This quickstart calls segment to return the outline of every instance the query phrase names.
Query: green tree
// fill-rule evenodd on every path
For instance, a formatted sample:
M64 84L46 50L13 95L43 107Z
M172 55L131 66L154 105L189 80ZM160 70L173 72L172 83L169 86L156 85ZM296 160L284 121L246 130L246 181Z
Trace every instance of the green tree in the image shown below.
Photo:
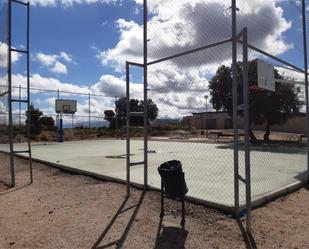
M39 119L39 124L40 130L54 130L55 128L55 122L53 118L52 117L44 116Z
M118 99L115 103L116 109L115 107L115 112L110 110L106 111L105 112L105 119L111 122L110 127L111 128L115 128L116 126L120 128L124 126L126 121L126 112L127 114L126 105L126 99L127 98L123 97ZM158 114L159 110L156 104L150 99L148 101L148 122L153 121L158 117ZM137 99L130 99L130 112L143 112L144 108L144 102ZM143 116L136 116L132 115L130 119L130 124L133 126L143 126L144 122L144 120ZM112 114L111 112L113 112L113 116Z
M30 130L31 134L37 135L38 134L41 132L41 129L39 121L41 117L44 114L39 109L35 108L33 104L31 104L28 111L26 111L26 117L27 117L25 122L30 125Z
M116 115L114 111L112 110L106 110L105 112L104 110L104 115L105 115L104 119L110 122L110 124L109 128L111 129L115 129L116 125L115 124L115 117Z
M32 103L29 108L29 111L26 111L26 117L27 117L25 122L30 125L30 131L32 135L38 135L43 130L54 130L55 128L55 122L53 118L52 117L44 116L43 118L43 112L41 111L37 108L36 109Z
M148 115L148 120L151 121L155 121L158 116L159 109L158 108L156 104L150 99L148 101L148 113L147 111ZM144 101L140 101L140 103L139 107L140 111L143 111L144 109Z
M257 79L257 60L249 61L249 74L250 96L250 123L265 125L265 129L264 140L269 140L271 126L285 123L287 119L292 117L299 112L303 104L298 97L300 89L292 85L276 83L276 92L258 88ZM232 117L232 71L231 67L222 65L218 69L215 76L209 81L209 89L211 97L211 102L215 110L220 111L227 111ZM243 77L242 79L243 66L241 62L238 62L237 67L238 74L237 79L238 83L237 87L238 93L238 104L243 104ZM280 79L285 78L275 70L275 78ZM256 138L251 130L251 139L256 141Z

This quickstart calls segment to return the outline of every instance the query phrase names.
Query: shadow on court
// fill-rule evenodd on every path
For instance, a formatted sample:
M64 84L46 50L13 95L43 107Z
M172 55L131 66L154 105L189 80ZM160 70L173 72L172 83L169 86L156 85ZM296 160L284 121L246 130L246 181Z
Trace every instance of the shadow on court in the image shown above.
M281 143L267 144L261 143L259 144L252 144L250 145L250 149L251 151L264 152L278 153L287 154L301 154L306 155L307 153L307 149L306 147L293 144L285 143ZM215 147L218 149L228 149L233 150L233 144L224 144L226 145L221 145ZM239 145L239 149L240 151L244 151L245 149L244 145Z
M142 193L139 200L137 204L131 206L126 208L125 207L130 197L126 197L114 216L101 235L92 247L92 249L101 249L113 247L114 248L122 248L123 244L125 241L133 223L143 202L145 196L145 192L142 192ZM134 209L133 213L130 218L120 238L114 241L101 245L108 233L112 228L117 220L120 216L122 214L132 209Z

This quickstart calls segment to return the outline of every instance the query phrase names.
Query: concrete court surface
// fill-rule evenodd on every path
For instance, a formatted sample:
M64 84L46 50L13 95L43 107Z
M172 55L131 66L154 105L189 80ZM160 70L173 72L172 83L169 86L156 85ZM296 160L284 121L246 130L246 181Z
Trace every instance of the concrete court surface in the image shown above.
M163 141L149 141L149 185L160 189L160 177L156 168L163 162L176 159L182 162L189 191L189 196L227 206L233 206L234 200L234 178L233 147L229 144L219 144ZM126 176L126 140L92 140L90 141L78 141L61 143L32 143L33 158L91 172L124 180ZM254 146L251 149L251 166L252 196L253 200L257 199L291 184L298 182L306 176L306 148L281 146L272 147ZM138 162L143 161L143 140L131 140L131 162ZM137 183L143 183L143 165L131 167L131 181ZM239 158L240 162L240 175L245 176L244 169L244 149L240 146ZM245 204L245 185L240 181L240 203ZM15 149L20 150L26 149L24 144L15 144Z

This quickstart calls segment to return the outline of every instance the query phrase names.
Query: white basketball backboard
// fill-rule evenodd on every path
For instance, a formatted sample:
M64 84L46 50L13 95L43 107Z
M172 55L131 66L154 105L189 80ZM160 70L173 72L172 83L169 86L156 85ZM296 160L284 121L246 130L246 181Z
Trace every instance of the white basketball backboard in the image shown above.
M56 113L63 113L74 114L77 110L77 102L76 100L72 100L56 99L55 106Z
M273 65L269 64L262 60L258 59L257 62L257 71L258 83L258 87L261 88L266 89L271 91L275 91L275 70Z

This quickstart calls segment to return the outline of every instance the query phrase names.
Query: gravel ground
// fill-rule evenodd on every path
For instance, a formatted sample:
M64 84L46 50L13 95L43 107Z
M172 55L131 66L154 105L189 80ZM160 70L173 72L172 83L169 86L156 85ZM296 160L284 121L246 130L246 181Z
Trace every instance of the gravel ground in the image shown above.
M186 231L180 230L180 204L171 200L167 201L166 210L166 216L161 225L159 216L160 204L160 194L155 192L148 192L144 194L138 190L132 189L132 196L126 201L125 196L125 186L115 183L101 181L83 176L69 174L61 171L38 163L34 163L34 184L28 185L28 174L26 161L17 159L17 187L11 190L1 182L5 177L4 165L7 159L6 155L0 155L0 248L32 249L37 248L47 249L52 248L74 249L91 248L132 248L136 249L145 248L238 248L309 248L309 194L308 187L253 211L253 238L247 239L243 230L242 222L238 222L215 210L187 202L187 216Z

